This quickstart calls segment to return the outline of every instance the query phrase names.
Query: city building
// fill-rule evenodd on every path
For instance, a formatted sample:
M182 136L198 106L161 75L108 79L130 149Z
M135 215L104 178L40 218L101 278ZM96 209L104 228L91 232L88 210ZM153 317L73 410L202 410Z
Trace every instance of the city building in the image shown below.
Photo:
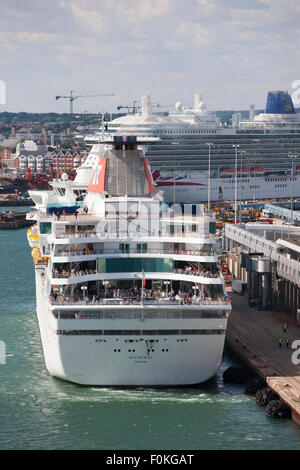
M10 138L8 139L3 139L0 143L0 169L5 172L8 172L14 168L14 160L13 155L15 151L17 146L18 140L14 138Z
M49 152L47 146L38 144L32 140L26 140L22 143L18 143L16 147L16 152L14 156L18 170L21 175L25 175L29 173L33 175L37 173L48 174L50 169L52 158L51 152Z
M51 167L53 172L56 176L60 176L61 174L66 173L72 171L82 164L85 160L89 152L69 149L66 150L57 150L51 152L52 162Z

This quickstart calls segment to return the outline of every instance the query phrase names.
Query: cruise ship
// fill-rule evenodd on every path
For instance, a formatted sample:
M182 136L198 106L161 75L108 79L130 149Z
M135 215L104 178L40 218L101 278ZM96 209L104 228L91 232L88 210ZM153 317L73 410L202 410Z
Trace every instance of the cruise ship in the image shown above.
M108 137L86 166L86 171L81 170L82 181L69 182L66 177L52 183L53 191L35 191L29 192L36 206L36 213L28 215L37 222L28 232L28 241L31 247L35 270L37 315L46 368L52 376L78 384L100 386L181 386L201 383L213 377L221 364L228 318L231 306L216 254L215 215L202 205L168 205L154 183L144 151L158 139L149 137L112 135ZM86 179L92 168L94 168L87 186Z
M146 95L142 97L141 112L126 115L113 120L107 124L107 132L141 133L159 137L159 141L154 142L148 148L146 153L157 188L164 192L165 200L169 202L190 203L213 201L280 199L300 196L300 117L295 111L291 97L286 91L270 91L267 96L265 113L255 114L254 106L250 106L249 119L242 121L238 112L233 116L232 125L227 127L221 124L216 115L209 113L201 95L195 95L193 108L185 108L181 102L176 102L175 111L167 113L153 113L150 96ZM99 142L99 134L86 136L85 143L92 144Z

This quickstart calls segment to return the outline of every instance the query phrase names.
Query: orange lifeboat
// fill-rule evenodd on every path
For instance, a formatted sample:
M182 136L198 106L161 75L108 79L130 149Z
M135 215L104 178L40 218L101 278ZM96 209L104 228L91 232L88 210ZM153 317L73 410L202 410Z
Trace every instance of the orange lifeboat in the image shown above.
M235 174L235 170L233 169L223 169L221 170L220 171L220 176L223 177L229 177L234 175Z

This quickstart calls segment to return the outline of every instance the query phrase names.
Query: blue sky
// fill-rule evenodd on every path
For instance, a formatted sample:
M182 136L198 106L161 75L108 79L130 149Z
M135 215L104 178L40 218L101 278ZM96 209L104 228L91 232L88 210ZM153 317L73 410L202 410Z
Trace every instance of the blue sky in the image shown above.
M74 102L74 112L115 112L118 105L131 105L134 99L140 101L142 93L149 93L152 100L166 106L181 100L186 107L193 105L193 94L201 93L209 109L248 109L250 104L255 104L256 108L264 108L268 90L280 89L287 90L292 94L292 82L300 79L300 2L296 0L53 0L49 2L38 0L0 0L1 9L0 26L0 79L6 83L6 105L0 105L0 111L55 112L66 112L70 108L67 100L55 101L55 95L68 95L71 90L75 90L75 95L116 93L114 97L80 98Z

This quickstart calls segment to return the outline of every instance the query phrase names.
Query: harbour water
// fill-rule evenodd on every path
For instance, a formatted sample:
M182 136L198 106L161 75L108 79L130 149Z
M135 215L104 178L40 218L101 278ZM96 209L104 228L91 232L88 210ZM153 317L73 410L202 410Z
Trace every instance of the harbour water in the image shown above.
M243 386L223 384L222 372L232 363L225 355L220 371L215 379L201 386L175 389L113 389L77 386L51 377L45 369L35 310L34 272L30 249L27 243L25 229L0 231L0 256L0 340L6 344L6 364L0 364L0 450L96 450L159 450L163 449L200 450L295 450L300 448L300 428L291 420L274 420L266 416L265 409L258 406L254 397L244 394Z

